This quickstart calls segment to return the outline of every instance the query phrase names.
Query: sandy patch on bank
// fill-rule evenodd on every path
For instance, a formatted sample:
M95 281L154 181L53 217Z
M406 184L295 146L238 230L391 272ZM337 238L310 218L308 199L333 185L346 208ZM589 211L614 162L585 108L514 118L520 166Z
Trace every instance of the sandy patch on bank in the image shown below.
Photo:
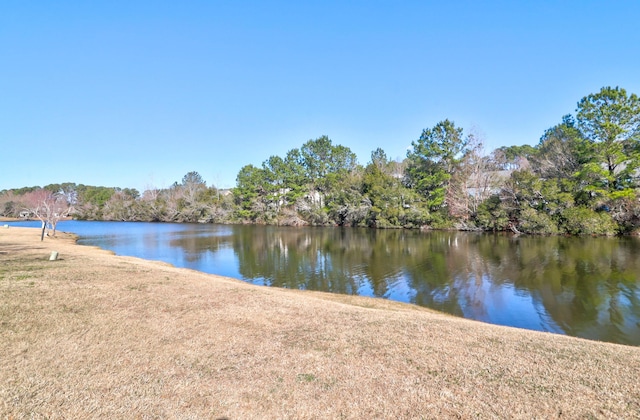
M640 418L640 348L489 325L448 316L418 307L384 300L251 286L243 282L134 258L116 256L107 251L74 244L74 236L62 233L41 243L38 229L0 227L0 418L221 418L238 419L289 418L556 418ZM52 250L59 252L59 261L47 261Z

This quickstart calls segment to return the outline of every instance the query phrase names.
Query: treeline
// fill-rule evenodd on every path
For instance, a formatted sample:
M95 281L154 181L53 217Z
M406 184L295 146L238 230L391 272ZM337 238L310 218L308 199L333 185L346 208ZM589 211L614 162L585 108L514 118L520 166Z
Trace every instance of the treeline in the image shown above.
M233 204L229 192L222 192L213 187L207 187L205 182L197 172L190 172L184 176L181 183L175 182L170 188L145 190L142 194L137 189L96 186L78 185L74 183L52 184L41 187L33 187L10 190L0 193L0 214L6 217L32 218L37 215L36 207L44 202L47 207L52 203L64 202L67 207L72 209L71 214L73 218L84 220L187 222L212 223L228 223L233 221ZM48 192L43 198L42 191Z
M640 205L638 198L640 155L640 99L621 88L606 87L579 100L575 115L568 115L544 133L536 146L508 146L484 154L480 139L446 119L423 131L402 160L391 160L381 148L372 151L369 163L362 167L349 147L336 145L326 136L311 140L281 156L271 156L259 166L247 165L238 172L235 189L223 190L207 185L198 172L191 172L168 188L147 190L141 193L137 190L68 184L53 184L42 188L67 201L77 219L218 223L249 223L291 225L318 225L361 226L377 228L450 228L474 230L509 231L533 234L584 234L607 235L637 233L640 229ZM29 198L40 187L3 191L0 195L0 213L9 217L25 216L31 204Z

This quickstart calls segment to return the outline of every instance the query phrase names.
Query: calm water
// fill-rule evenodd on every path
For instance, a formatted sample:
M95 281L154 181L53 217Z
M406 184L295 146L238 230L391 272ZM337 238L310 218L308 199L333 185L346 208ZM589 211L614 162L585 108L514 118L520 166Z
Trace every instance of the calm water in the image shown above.
M274 227L115 222L86 222L71 221L59 223L59 229L79 234L81 244L95 245L125 255L169 262L177 266L241 279L254 284L380 297L417 304L467 318L498 324L640 346L640 240L636 238L540 237L493 235L457 232L432 232L330 228L284 228Z

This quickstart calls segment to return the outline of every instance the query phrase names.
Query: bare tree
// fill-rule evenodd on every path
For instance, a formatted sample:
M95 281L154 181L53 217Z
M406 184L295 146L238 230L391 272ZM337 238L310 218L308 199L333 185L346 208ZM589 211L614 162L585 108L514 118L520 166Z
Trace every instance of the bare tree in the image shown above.
M450 215L458 219L463 223L476 213L479 205L483 202L493 193L499 190L498 185L500 172L496 171L493 164L483 151L483 143L478 135L470 134L467 139L468 150L461 160L453 174L447 190L446 201L448 209Z
M135 220L139 220L139 215L136 208L136 199L135 194L131 194L128 190L117 189L105 204L103 210L103 218L109 220L131 221Z
M532 169L538 174L546 179L553 178L568 179L572 178L580 168L581 164L581 151L586 150L586 145L585 140L575 124L572 116L568 115L563 117L563 122L545 131L538 146L538 152L532 159Z
M184 197L188 203L194 203L197 201L198 197L206 188L206 183L202 177L198 172L193 171L188 173L183 177L181 186L184 192Z
M68 217L73 210L73 205L69 203L67 195L63 193L54 193L48 190L43 189L39 189L25 195L24 200L27 206L25 210L29 212L29 217L34 217L41 221L42 225L41 241L44 239L45 231L48 227L50 236L55 236L57 224L61 219Z

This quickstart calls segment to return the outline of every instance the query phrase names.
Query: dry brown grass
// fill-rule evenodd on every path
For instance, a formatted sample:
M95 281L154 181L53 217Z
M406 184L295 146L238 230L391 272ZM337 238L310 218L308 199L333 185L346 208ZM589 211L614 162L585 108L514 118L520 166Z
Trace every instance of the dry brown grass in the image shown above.
M234 280L128 257L120 257L103 250L75 245L70 234L39 241L38 229L0 228L0 418L227 418L231 419L448 418L640 418L640 348L588 341L568 337L494 326L447 316L410 305L375 299L258 287ZM47 261L52 248L60 252L60 261Z

